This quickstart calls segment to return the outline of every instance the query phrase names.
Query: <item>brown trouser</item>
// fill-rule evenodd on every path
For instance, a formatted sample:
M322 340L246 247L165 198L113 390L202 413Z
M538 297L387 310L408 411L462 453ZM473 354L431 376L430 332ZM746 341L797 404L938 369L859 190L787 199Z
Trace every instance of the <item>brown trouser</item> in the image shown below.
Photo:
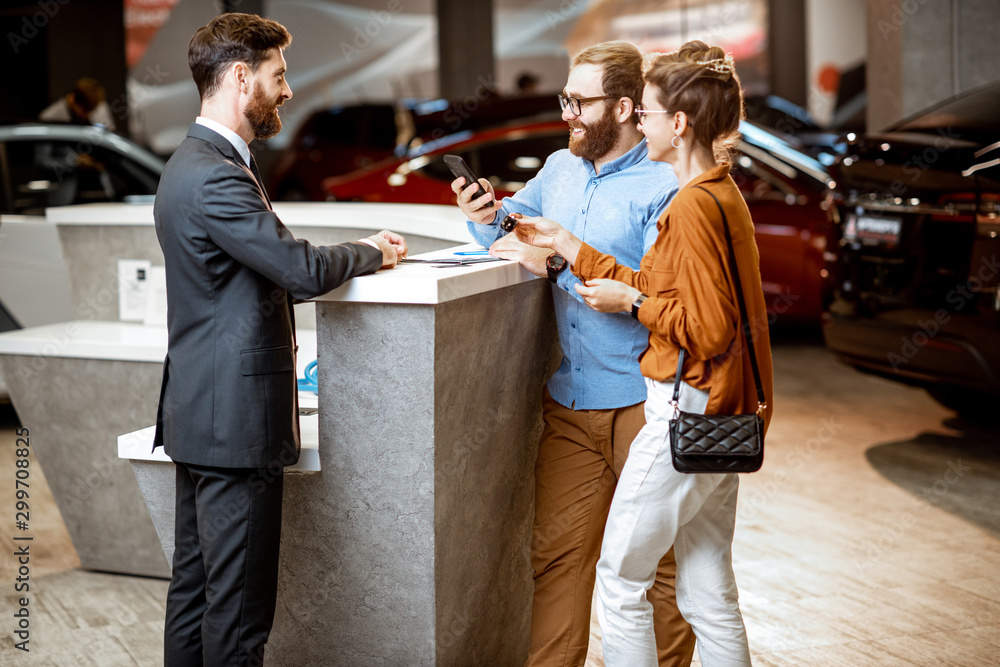
M535 584L528 665L579 667L585 663L588 650L591 604L604 529L615 487L632 442L645 423L643 403L623 408L602 410L572 410L553 401L546 388L543 399L544 428L535 468L536 487L532 555ZM664 557L657 570L656 581L647 594L654 610L655 633L660 665L689 666L695 646L694 634L677 609L674 589L676 565L672 548Z

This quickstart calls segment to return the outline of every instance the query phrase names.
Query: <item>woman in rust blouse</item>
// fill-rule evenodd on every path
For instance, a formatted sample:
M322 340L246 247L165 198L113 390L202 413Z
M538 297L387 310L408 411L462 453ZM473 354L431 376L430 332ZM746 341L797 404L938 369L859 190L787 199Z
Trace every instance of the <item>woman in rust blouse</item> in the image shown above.
M591 308L625 318L629 312L650 329L649 346L640 357L640 367L647 380L646 425L633 443L610 509L597 575L598 617L602 627L605 658L607 665L657 665L651 608L645 597L660 559L673 544L677 556L677 604L696 632L702 665L750 665L750 657L732 566L732 549L738 482L737 474L682 474L672 468L668 430L679 349L687 350L679 408L690 412L732 414L756 412L758 406L749 354L740 331L739 311L720 211L712 195L718 198L728 218L767 404L765 424L771 415L772 369L767 317L759 273L759 258L749 211L729 173L729 147L735 142L743 107L741 88L730 57L720 49L694 40L672 54L658 57L650 67L638 116L649 147L650 159L671 163L681 188L659 222L659 237L636 272L581 242L554 222L541 218L521 217L516 231L522 241L553 249L567 259L586 286L577 288Z

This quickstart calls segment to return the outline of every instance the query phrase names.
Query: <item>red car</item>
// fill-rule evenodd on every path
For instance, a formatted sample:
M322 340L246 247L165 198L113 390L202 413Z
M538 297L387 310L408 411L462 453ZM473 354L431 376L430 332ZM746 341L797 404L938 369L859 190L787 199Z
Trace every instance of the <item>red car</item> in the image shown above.
M323 186L333 200L454 204L456 199L449 186L454 177L442 158L447 154L461 155L472 170L492 182L498 198L508 196L520 189L538 172L548 155L568 145L568 130L565 121L553 121L502 127L477 132L467 131L453 134L436 141L425 143L409 151L406 156L384 159L366 168L323 180Z
M832 182L825 168L817 160L791 146L787 141L755 124L744 122L732 173L747 202L756 226L756 236L760 253L763 288L774 323L819 323L826 242L830 223L825 212L825 195ZM323 186L333 200L455 204L450 184L454 177L443 161L444 154L460 154L475 173L490 180L499 199L514 193L538 172L548 155L568 145L568 128L564 121L524 123L477 132L461 132L410 150L403 158L387 158L363 169L323 180Z

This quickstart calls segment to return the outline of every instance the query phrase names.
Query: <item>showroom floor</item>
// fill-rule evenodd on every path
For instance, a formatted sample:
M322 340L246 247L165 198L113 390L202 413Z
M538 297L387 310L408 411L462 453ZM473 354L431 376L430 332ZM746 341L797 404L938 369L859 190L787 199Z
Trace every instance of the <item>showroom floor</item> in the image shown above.
M980 666L1000 663L1000 426L985 428L959 419L918 390L858 373L837 363L815 341L789 340L775 346L776 408L763 472L742 477L734 559L755 665L801 666L890 665ZM25 654L12 648L15 560L7 548L0 562L3 606L0 663L7 665L98 666L159 665L166 581L82 571L36 462L32 463L31 652ZM9 408L0 410L0 474L14 476L15 417ZM599 629L595 622L590 665L599 665ZM0 524L0 538L12 545L13 517ZM13 496L6 494L13 515Z

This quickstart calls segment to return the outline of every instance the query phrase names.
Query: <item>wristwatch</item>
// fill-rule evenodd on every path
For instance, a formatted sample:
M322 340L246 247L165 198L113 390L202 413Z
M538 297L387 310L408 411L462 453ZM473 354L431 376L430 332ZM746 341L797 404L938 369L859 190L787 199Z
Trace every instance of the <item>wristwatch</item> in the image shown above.
M647 295L643 294L640 294L633 303L631 313L633 318L639 320L639 310L643 303L647 299Z
M553 253L546 258L546 267L549 280L554 283L556 282L559 274L567 268L568 263L564 257L557 253Z

